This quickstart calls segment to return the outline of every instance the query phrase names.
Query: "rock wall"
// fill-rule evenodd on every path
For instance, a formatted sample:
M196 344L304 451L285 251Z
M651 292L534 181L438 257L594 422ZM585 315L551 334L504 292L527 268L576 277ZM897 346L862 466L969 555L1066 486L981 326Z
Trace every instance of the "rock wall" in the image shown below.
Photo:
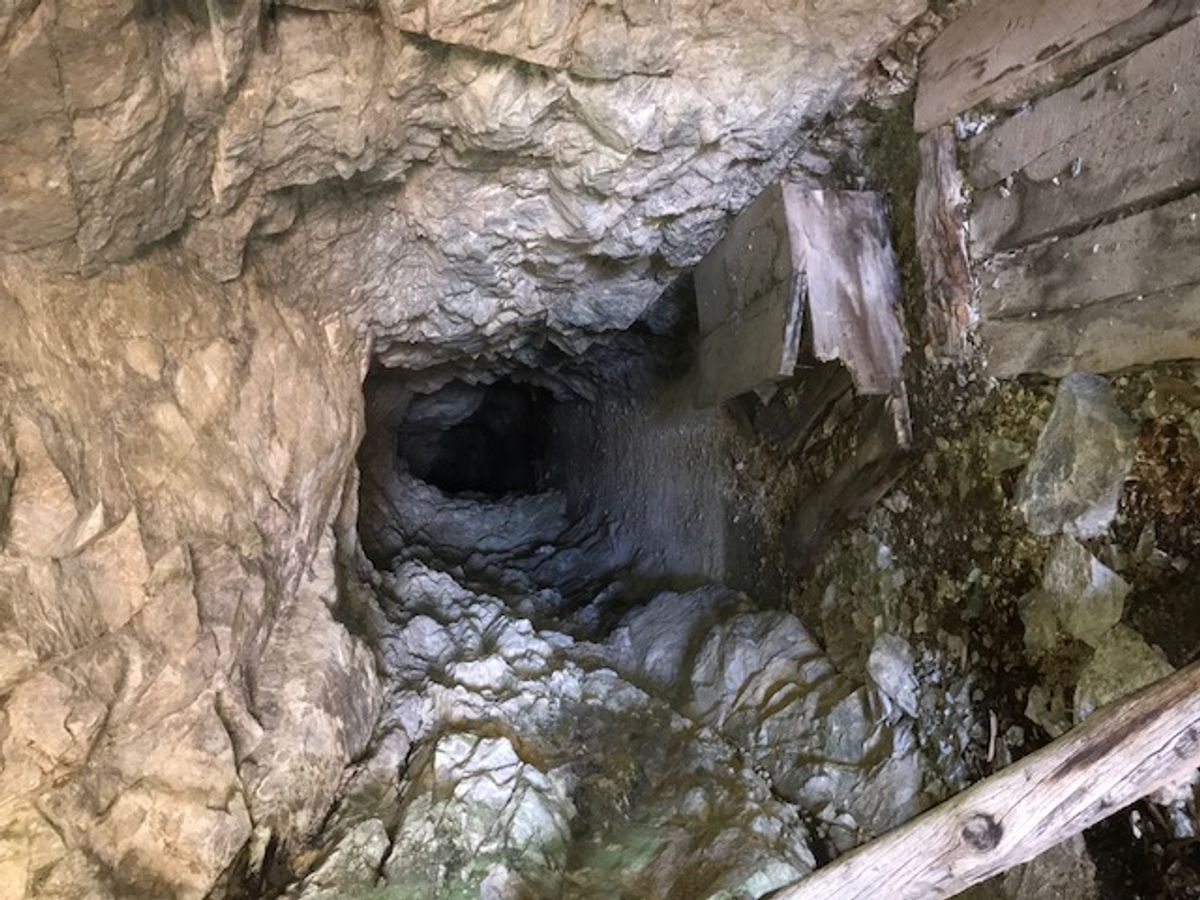
M0 898L223 897L234 885L270 891L273 868L302 870L353 760L377 755L396 674L357 634L379 639L388 630L358 590L354 453L363 434L362 382L370 358L393 367L499 369L544 343L571 353L634 322L801 144L800 126L827 111L884 43L925 8L923 0L813 4L682 2L489 3L328 0L17 0L0 8L0 562ZM486 734L432 742L428 772L477 749L508 765L504 743ZM538 577L551 579L577 564L551 561ZM351 848L378 844L370 824ZM569 540L599 546L604 539L573 532Z
M362 750L378 705L372 656L334 618L333 532L361 428L360 354L344 319L317 322L278 304L251 282L217 286L165 253L87 279L53 278L10 259L0 274L0 404L4 450L0 455L0 696L0 895L7 897L205 896L258 828L269 828L284 842L308 836L321 821L348 760Z
M0 249L38 252L63 270L93 270L176 233L203 268L220 279L237 278L247 244L263 238L263 264L281 295L323 310L357 310L369 324L385 361L411 366L466 353L509 350L538 334L576 342L590 333L627 327L680 268L696 261L719 236L727 213L745 205L797 148L797 127L824 112L880 48L926 7L923 0L889 4L866 0L831 5L713 2L541 2L310 2L63 0L36 4L23 0L0 15L3 67L0 127L8 148L0 163Z

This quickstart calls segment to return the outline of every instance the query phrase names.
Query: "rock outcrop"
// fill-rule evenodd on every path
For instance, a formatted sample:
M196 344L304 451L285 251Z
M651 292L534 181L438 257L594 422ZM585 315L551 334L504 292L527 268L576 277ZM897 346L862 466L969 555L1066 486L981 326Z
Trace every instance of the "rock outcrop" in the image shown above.
M84 281L68 276L52 283L24 264L6 263L0 290L5 447L0 482L5 485L0 563L0 723L1 872L4 897L206 896L259 828L295 840L317 828L347 765L369 739L379 701L372 655L337 622L333 526L347 493L355 443L363 430L358 375L365 363L345 320L312 321L248 283L217 286L164 253Z
M58 0L54 3L19 3L0 23L4 60L0 129L8 149L0 162L0 248L37 251L59 268L93 270L176 233L203 268L222 280L238 277L248 244L262 244L262 264L280 295L324 311L359 312L385 362L414 366L482 350L511 350L535 337L579 342L589 334L627 327L680 268L696 261L719 235L728 213L744 206L795 152L798 127L825 111L878 50L925 8L922 0L891 4L860 0L833 8L734 3L573 2L429 3L250 2L137 4L130 0Z
M688 865L701 867L692 897L738 887L757 896L812 865L799 807L856 839L892 821L869 790L853 810L835 799L879 769L914 798L917 788L899 713L880 721L877 693L834 672L794 619L727 609L668 666L660 652L622 663L625 644L585 630L606 616L568 607L622 563L600 522L568 522L558 498L528 497L524 506L462 509L401 474L364 500L373 570L359 550L356 451L365 431L362 383L371 362L420 371L436 382L540 364L550 349L572 352L630 325L800 146L800 126L827 111L879 49L925 8L923 0L823 4L594 2L515 2L17 0L0 9L0 557L0 898L221 897L234 890L337 897L385 881L427 886L426 897L453 883L502 897L512 884L551 892L573 877L580 897L625 879L645 896L669 896ZM635 719L644 730L624 754L567 758ZM450 872L428 842L433 822L453 826L434 850L467 841L479 858ZM827 747L820 761L797 764L795 733ZM638 825L617 837L603 829L613 808ZM579 634L532 623L551 612ZM833 705L836 724L818 723L814 705ZM761 639L774 656L737 663L750 653ZM489 545L498 531L526 544ZM596 734L573 734L584 712ZM782 684L793 701L768 704ZM412 495L397 507L395 482Z

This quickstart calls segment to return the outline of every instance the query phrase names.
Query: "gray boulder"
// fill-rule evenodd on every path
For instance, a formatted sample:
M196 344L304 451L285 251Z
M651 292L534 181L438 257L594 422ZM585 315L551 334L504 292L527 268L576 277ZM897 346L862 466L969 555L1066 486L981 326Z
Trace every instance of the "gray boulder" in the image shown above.
M1100 376L1078 373L1062 379L1051 415L1039 438L1034 456L1022 474L1017 489L1017 504L1035 535L1066 533L1083 539L1104 535L1116 514L1123 483L1132 468L1136 428L1115 401L1109 382Z

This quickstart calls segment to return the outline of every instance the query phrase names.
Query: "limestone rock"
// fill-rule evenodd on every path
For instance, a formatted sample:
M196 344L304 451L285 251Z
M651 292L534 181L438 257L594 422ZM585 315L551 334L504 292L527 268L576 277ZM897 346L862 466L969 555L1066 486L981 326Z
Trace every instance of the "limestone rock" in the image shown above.
M1047 652L1054 648L1060 632L1094 646L1098 645L1104 635L1120 621L1130 586L1118 575L1094 557L1072 537L1062 536L1056 543L1047 562L1041 589L1024 598L1021 607L1021 615L1026 627L1026 645L1036 652Z
M1074 714L1076 723L1081 722L1101 707L1139 689L1172 673L1174 669L1159 650L1149 645L1138 633L1123 625L1116 625L1097 644L1095 653L1081 674L1075 691Z
M794 619L777 615L731 622L701 617L638 670L639 637L587 646L532 615L568 607L622 559L599 523L574 523L554 493L491 506L447 497L399 471L379 446L363 446L363 542L378 572L359 553L355 456L364 428L362 382L370 361L419 369L443 384L465 368L526 369L630 326L798 149L801 129L843 96L874 54L926 6L923 0L857 0L796 10L772 4L651 3L304 0L150 4L134 0L17 1L0 12L0 498L0 883L20 896L209 898L292 868L313 897L372 888L379 864L404 889L467 885L487 895L568 878L579 896L667 896L685 878L701 893L762 889L813 865L798 811L775 796L811 736L828 758L793 775L785 789L814 810L849 787L914 781L905 736L880 725L877 694L836 673ZM485 845L484 868L451 872L415 865ZM864 791L856 828L880 828L879 795ZM439 816L456 828L435 848L424 843ZM505 857L508 839L529 850L527 866ZM795 702L776 712L765 702L781 686ZM753 704L715 695L744 686Z
M876 640L868 658L867 670L879 690L909 716L917 716L918 685L914 670L915 660L911 645L901 637L889 634L881 634Z
M1088 852L1084 837L1080 835L1055 846L1038 857L962 894L962 900L1058 900L1063 897L1075 900L1099 900L1100 892L1096 877L1096 867Z
M1077 900L1098 900L1100 893L1096 880L1096 867L1090 856L1083 835L1077 835L1044 853L1032 861L1012 870L1001 879L1005 900L1056 900L1067 897Z
M861 0L797 13L770 5L655 4L528 0L512 3L298 0L262 10L259 3L203 4L142 14L134 0L74 1L6 16L0 128L10 150L0 163L0 247L38 253L68 271L128 259L142 247L178 231L197 263L222 280L238 277L257 238L286 231L255 268L279 281L280 294L327 313L355 307L390 362L412 364L480 351L506 356L545 332L573 342L628 325L661 290L663 277L700 257L720 234L726 214L745 205L788 161L799 126L820 117L886 43L924 10L925 0Z
M1060 382L1053 411L1039 438L1034 455L1023 472L1017 488L1017 504L1034 534L1047 535L1063 532L1083 539L1104 535L1115 516L1123 484L1133 465L1135 426L1117 404L1107 381L1098 375L1071 374Z
M371 698L345 686L362 677L370 656L328 613L329 581L303 577L333 567L317 558L337 510L361 419L356 356L337 319L323 328L276 306L245 286L226 291L188 274L178 261L160 253L90 280L46 280L43 271L8 257L0 268L0 314L7 326L0 344L0 394L9 417L2 446L16 458L5 541L0 551L0 682L3 692L0 792L7 798L0 858L23 871L39 871L39 897L104 897L149 889L164 897L206 897L245 845L258 818L272 822L281 846L288 847L318 822L371 720ZM270 769L307 772L305 788L278 794L246 786L242 768L255 751ZM130 336L153 334L163 358L161 377L125 364ZM260 671L265 644L271 657L308 661L305 676L285 675L291 713L269 709L280 695L273 664ZM275 628L275 613L302 609L314 628ZM209 389L179 393L177 372ZM204 353L222 347L215 368ZM161 303L162 286L170 285L171 304Z
M353 897L356 892L367 894L374 889L379 879L379 872L392 844L384 824L378 819L369 819L349 831L315 871L308 876L289 896L299 900L345 900Z

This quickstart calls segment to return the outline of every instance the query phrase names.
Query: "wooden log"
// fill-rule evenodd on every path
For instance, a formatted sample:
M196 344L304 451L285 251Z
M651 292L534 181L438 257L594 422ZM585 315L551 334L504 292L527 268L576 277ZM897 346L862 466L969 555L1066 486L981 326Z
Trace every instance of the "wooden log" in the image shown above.
M1000 250L1014 249L1046 237L1077 230L1102 217L1200 188L1200 66L1194 64L1200 51L1200 19L1194 19L1118 62L1034 104L1028 112L1012 117L970 142L968 176L975 189L975 208L970 224L976 258Z
M921 168L916 197L916 245L924 274L925 294L923 326L928 344L938 356L947 359L959 359L965 354L967 333L971 318L972 285L970 263L966 242L966 205L962 176L957 163L957 143L952 126L942 126L923 136L919 142Z
M1189 779L1200 765L1200 666L1198 662L1100 711L1063 737L908 823L801 880L770 895L775 900L942 900L1029 860L1152 792Z
M1011 91L1012 85L1049 66L1056 60L1109 29L1133 17L1150 5L1150 0L994 0L980 4L961 16L929 45L922 57L914 115L917 132L923 133L951 121L955 116L990 98Z

